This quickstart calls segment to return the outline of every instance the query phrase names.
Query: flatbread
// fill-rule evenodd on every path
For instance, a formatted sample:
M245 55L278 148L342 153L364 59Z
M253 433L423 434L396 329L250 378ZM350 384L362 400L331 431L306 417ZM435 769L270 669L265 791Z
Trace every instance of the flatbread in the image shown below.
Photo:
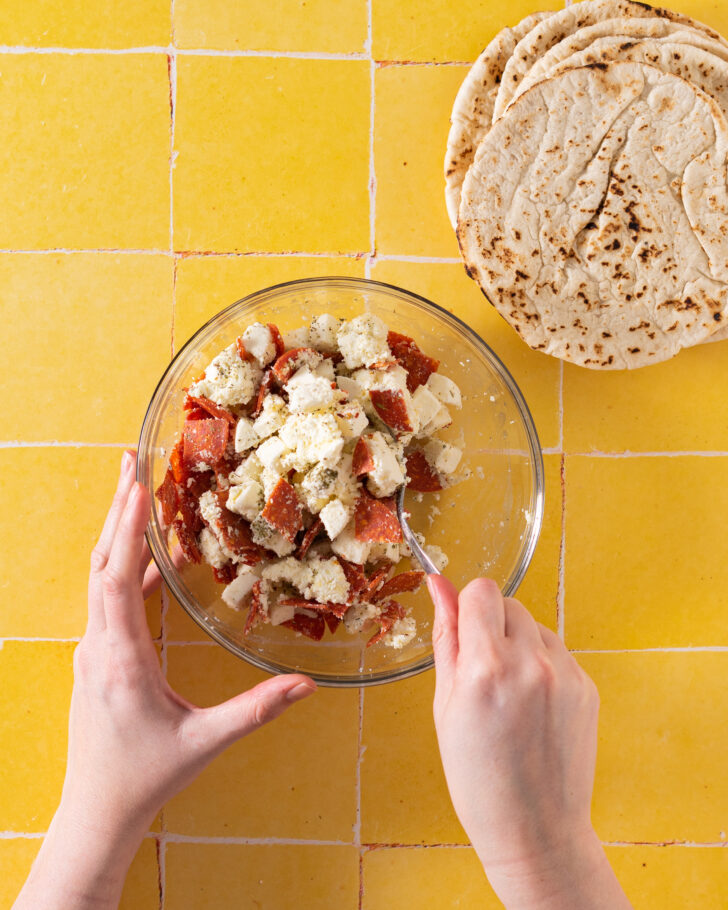
M556 44L534 64L518 86L510 102L548 74L552 74L560 63L573 58L579 52L587 49L596 51L611 41L619 44L623 41L650 39L663 42L689 44L711 52L728 61L728 45L713 39L698 30L670 20L652 17L642 19L630 17L609 19L580 29Z
M618 17L648 18L652 17L663 18L697 29L716 41L724 41L719 34L696 20L673 11L629 0L584 0L554 14L535 26L517 45L504 70L494 108L493 121L502 115L521 82L538 59L559 42L579 29L596 24L606 19Z
M552 13L537 12L526 17L514 27L501 30L488 45L478 58L463 81L454 102L445 158L446 202L448 212L453 228L457 227L457 218L462 183L480 141L490 127L495 99L504 68L518 42L537 24Z
M681 78L641 63L617 62L572 69L538 84L522 96L494 126L482 142L463 185L458 237L467 270L498 310L532 348L593 369L635 368L671 358L683 347L704 341L728 319L728 193L726 186L728 123L713 98Z

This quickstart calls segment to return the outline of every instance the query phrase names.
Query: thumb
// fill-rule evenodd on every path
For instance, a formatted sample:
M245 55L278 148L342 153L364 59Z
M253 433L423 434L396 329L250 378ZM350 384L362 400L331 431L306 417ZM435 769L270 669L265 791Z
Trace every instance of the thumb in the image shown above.
M427 580L428 589L435 607L435 611L433 627L433 648L437 675L438 679L449 677L454 669L458 652L458 593L455 587L448 579L441 575L428 575Z
M215 748L222 749L281 715L293 703L309 696L317 689L316 684L309 678L300 674L278 676L268 679L252 688L216 706L204 710L202 717L206 740Z

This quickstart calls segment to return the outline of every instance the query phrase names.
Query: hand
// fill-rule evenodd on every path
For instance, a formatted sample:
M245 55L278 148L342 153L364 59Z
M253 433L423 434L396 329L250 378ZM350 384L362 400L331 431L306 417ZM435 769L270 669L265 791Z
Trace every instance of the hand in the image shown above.
M598 694L595 686L554 632L535 622L521 602L503 598L495 582L483 578L470 582L459 595L445 578L430 577L429 586L436 607L433 637L437 677L434 704L434 717L444 769L454 807L479 856L494 889L508 908L606 908L613 910L630 906L614 877L591 824L590 813L597 745Z
M44 847L15 908L116 906L126 870L141 840L161 806L193 780L212 759L232 743L281 714L288 705L313 693L315 683L302 675L277 676L213 708L200 709L174 692L166 681L146 621L144 599L161 581L143 537L150 510L150 495L135 479L135 454L125 453L117 492L91 561L88 626L74 654L74 685L70 712L68 762L61 802ZM72 895L58 896L59 876L64 865L70 866L69 885ZM54 884L50 894L42 872L50 866Z

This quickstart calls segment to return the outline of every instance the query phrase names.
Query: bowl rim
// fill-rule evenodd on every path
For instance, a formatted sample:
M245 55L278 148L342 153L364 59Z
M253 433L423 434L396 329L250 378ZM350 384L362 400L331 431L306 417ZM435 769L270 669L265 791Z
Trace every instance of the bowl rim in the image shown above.
M377 288L410 298L432 310L438 318L451 323L473 342L503 380L518 409L528 440L534 480L534 515L518 564L503 588L503 596L512 596L519 586L532 560L542 527L545 495L542 448L531 412L515 379L500 358L471 326L453 313L422 295L397 285L368 278L331 275L285 281L252 292L221 309L196 330L174 355L164 370L152 393L143 418L138 444L138 453L150 451L149 431L153 406L168 375L188 349L194 347L199 336L214 324L224 322L232 310L271 294L294 288L314 287L318 289L334 286L361 290ZM164 582L188 615L205 633L229 652L271 675L302 672L245 650L227 639L215 628L207 624L189 602L189 596L179 583L179 574L170 559L168 566L162 553L158 553L157 542L151 526L158 521L152 494L152 508L145 535L150 551ZM434 667L434 654L400 669L384 671L379 670L355 675L320 675L312 671L306 674L318 684L329 688L356 688L387 683L409 678ZM142 459L137 459L137 481L145 482Z

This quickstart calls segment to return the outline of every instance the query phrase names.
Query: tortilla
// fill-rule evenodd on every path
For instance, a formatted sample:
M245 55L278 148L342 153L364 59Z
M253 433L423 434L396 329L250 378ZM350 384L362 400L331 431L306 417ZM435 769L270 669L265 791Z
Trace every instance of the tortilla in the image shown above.
M494 121L502 115L521 82L538 59L559 42L579 29L596 24L606 19L618 17L648 18L655 17L667 19L698 30L717 41L723 41L720 35L705 25L687 16L666 9L628 0L584 0L554 14L535 26L517 45L504 70L495 103L493 117Z
M537 12L526 17L514 27L501 30L486 47L467 74L456 96L453 107L445 157L446 205L452 226L456 229L461 188L465 175L473 160L478 144L490 127L496 95L504 68L517 44L535 25L552 13Z
M463 185L458 237L467 270L502 315L532 348L593 369L635 368L668 359L685 347L709 338L728 318L728 199L725 174L728 157L728 123L714 100L684 79L642 63L616 62L571 69L540 83L520 97L483 140Z
M651 17L647 18L618 18L610 19L580 29L556 44L534 64L519 85L511 101L547 75L552 74L560 63L573 58L580 51L592 50L596 51L610 41L616 44L632 40L651 39L661 42L688 44L711 52L728 62L728 45L713 39L696 29L665 19Z

